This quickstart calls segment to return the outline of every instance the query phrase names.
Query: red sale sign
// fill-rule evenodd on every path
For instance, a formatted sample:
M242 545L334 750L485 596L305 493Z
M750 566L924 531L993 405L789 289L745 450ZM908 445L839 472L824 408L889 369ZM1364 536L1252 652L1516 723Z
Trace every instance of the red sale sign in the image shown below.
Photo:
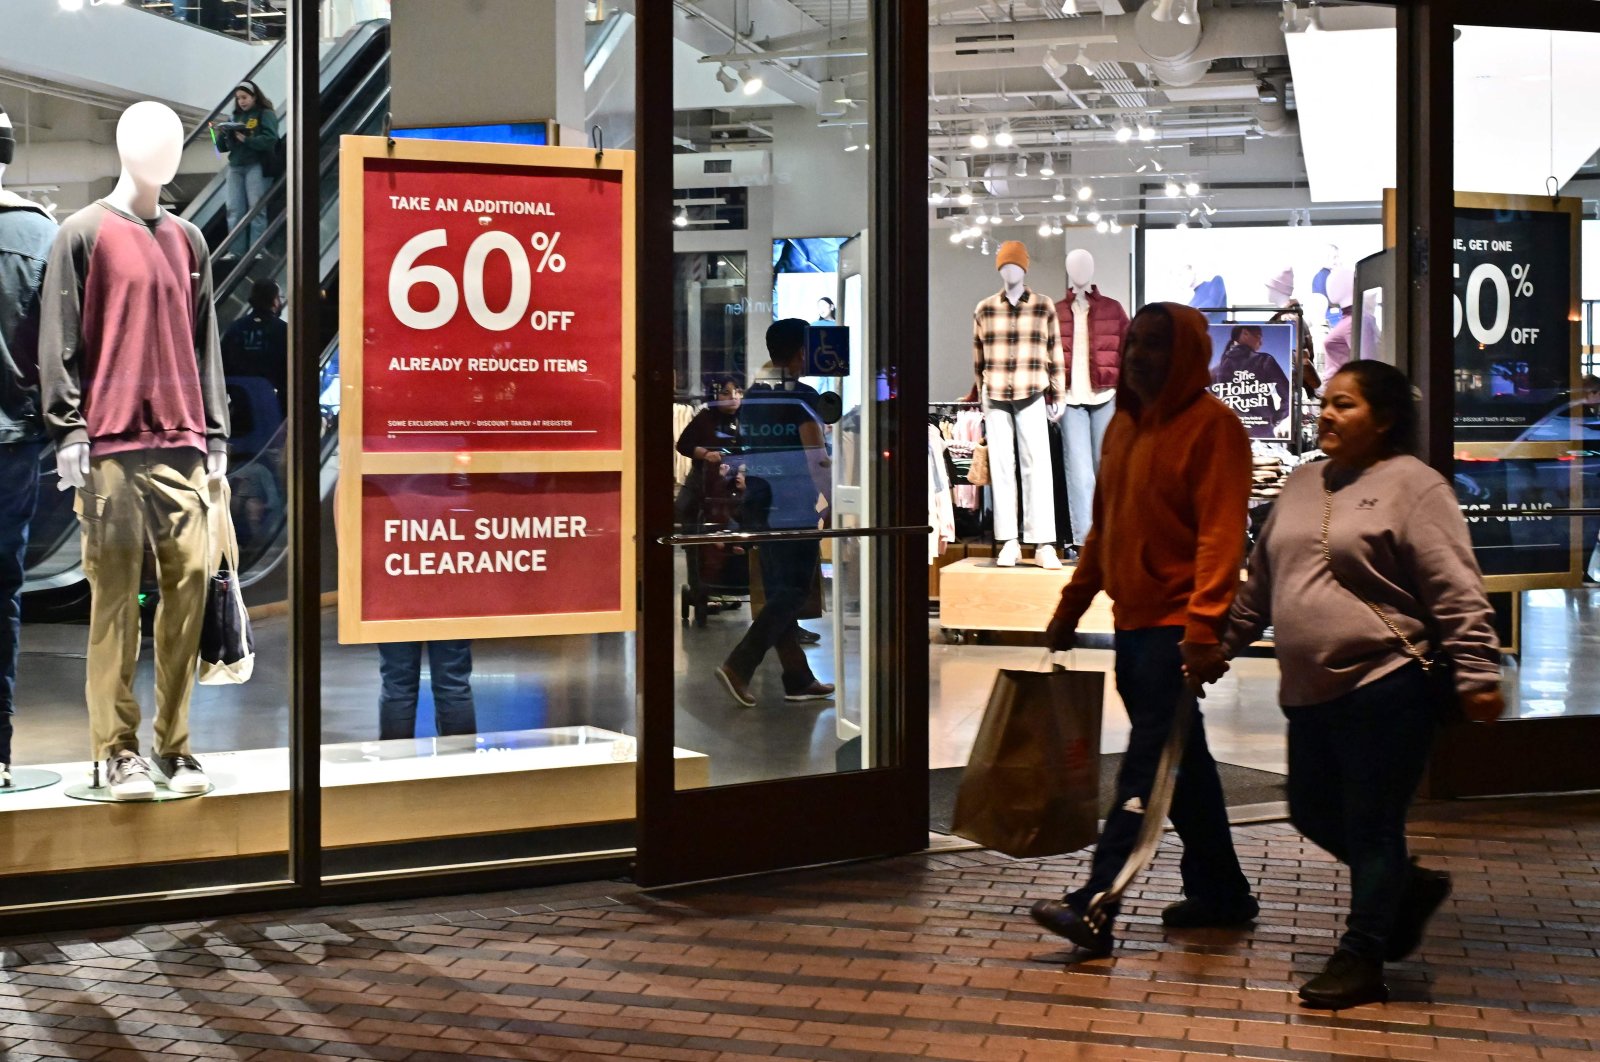
M340 290L341 395L338 512L340 642L349 643L630 631L635 621L636 543L634 425L634 173L632 152L348 136L341 139L340 250L345 279Z
M367 160L363 181L363 443L368 452L594 451L618 449L622 430L622 180L616 171L450 163L387 158Z
M439 616L472 617L607 612L619 609L622 589L615 559L621 539L620 473L473 474L369 475L362 482L362 614L368 620L415 620Z

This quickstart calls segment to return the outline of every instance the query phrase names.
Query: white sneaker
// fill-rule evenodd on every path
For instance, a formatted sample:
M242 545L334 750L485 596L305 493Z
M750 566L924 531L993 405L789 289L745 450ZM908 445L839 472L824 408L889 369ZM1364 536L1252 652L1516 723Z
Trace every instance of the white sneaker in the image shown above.
M167 779L167 787L171 792L187 794L194 793L204 793L211 788L211 783L195 757L185 754L158 756L157 762Z
M1019 543L1015 540L1005 542L995 561L996 567L1015 567L1019 561L1021 556L1021 549Z
M0 763L0 788L11 788L13 784L13 779L10 764L6 763Z
M1052 545L1041 545L1036 548L1034 556L1035 563L1042 569L1051 570L1058 570L1062 568L1062 564L1058 557Z
M138 801L154 799L155 786L150 774L150 764L140 756L130 750L120 750L105 761L106 785L115 801Z

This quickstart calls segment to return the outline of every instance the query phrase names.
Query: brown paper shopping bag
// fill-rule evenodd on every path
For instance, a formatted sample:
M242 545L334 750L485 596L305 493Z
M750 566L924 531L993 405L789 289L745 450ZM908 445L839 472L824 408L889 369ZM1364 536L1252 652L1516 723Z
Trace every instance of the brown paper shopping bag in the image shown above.
M957 794L953 833L1020 859L1075 851L1095 842L1098 829L1099 756L1104 672L1065 670L1037 671L1001 670L997 677Z

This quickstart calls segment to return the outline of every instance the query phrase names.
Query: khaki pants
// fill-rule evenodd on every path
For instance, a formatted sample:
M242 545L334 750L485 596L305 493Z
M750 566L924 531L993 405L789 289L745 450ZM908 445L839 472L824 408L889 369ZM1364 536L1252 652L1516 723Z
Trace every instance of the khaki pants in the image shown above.
M160 756L190 753L188 717L210 571L205 458L197 449L151 449L93 458L86 488L79 491L75 506L81 524L83 564L92 592L86 690L94 757L101 760L122 749L139 751L140 708L133 687L141 639L139 597L145 543L148 539L155 553L160 595L155 624L156 718L154 752Z

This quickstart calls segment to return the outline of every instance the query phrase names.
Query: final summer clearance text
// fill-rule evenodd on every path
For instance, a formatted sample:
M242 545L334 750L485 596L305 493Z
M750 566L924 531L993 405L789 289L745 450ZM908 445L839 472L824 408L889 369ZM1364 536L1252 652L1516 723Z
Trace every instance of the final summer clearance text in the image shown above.
M533 517L478 517L464 530L459 518L417 519L384 519L384 543L522 542L588 537L586 517L578 515L556 515ZM394 577L468 574L547 572L547 550L521 546L501 547L482 549L435 549L387 553L384 562L385 573Z

